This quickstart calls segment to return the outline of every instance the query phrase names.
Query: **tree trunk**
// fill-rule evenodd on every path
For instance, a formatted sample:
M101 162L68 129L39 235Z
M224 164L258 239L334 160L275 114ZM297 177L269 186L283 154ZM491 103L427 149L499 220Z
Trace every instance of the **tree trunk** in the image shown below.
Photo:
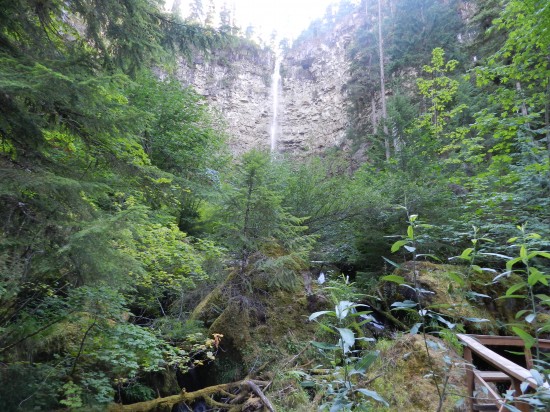
M183 402L191 404L195 401L202 399L210 406L225 409L231 412L241 411L243 407L242 403L235 402L247 397L238 397L228 392L237 388L244 394L252 392L257 395L263 404L270 412L274 412L273 406L261 390L260 386L266 386L269 382L248 380L244 380L237 382L217 385L198 390L194 392L187 392L183 391L176 395L160 398L128 405L115 404L109 405L108 412L135 412L170 411L174 405ZM215 401L210 397L217 394L221 394L232 399L229 403L223 403Z
M378 0L378 27L380 71L380 81L381 99L381 103L382 113L381 113L383 128L384 138L385 154L386 160L389 160L391 156L390 147L389 135L387 125L387 113L386 104L385 85L384 62L383 42L382 33L382 23L381 0Z

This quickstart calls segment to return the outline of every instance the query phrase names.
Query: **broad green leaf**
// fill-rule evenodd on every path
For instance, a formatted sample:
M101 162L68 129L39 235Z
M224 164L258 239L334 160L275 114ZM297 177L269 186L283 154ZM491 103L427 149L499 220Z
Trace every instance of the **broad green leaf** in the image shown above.
M538 385L541 386L544 384L545 380L544 376L538 371L535 369L530 369L530 371L531 375Z
M474 250L473 248L466 248L459 257L460 258L467 260L471 260L470 256Z
M516 294L512 295L501 296L495 299L499 300L506 299L511 299L515 298L520 299L524 299L528 296L524 295L514 295Z
M485 256L489 256L496 257L509 260L510 259L512 259L512 257L505 255L497 253L481 252L478 254Z
M533 286L540 282L546 286L548 286L548 282L547 277L544 273L540 272L537 268L534 267L530 267L529 270L530 273L528 277L528 285Z
M432 254L416 254L417 258L423 257L427 257L439 262L441 262L441 259L440 259L436 256Z
M333 311L328 311L324 310L326 311L320 311L312 313L309 317L309 321L312 321L318 317L323 315L328 314L331 316L336 316L335 312Z
M545 294L537 294L536 297L541 300L540 304L550 305L550 296L549 296Z
M396 309L408 309L415 308L417 307L417 303L413 301L407 300L406 301L400 302L395 302L391 304L391 308L392 307Z
M490 320L489 319L479 318L471 317L464 318L464 319L471 322L476 323L490 322Z
M311 344L316 347L320 349L327 350L339 350L340 348L339 346L332 344L322 342L310 341Z
M513 294L520 289L526 286L525 282L521 282L511 286L506 292L505 295L508 296Z
M506 268L508 271L512 270L512 267L517 263L522 261L523 260L519 257L511 260L506 263Z
M406 283L404 277L396 275L388 275L383 277L382 276L381 280L395 283L400 284Z
M505 277L506 277L512 273L511 271L506 271L493 278L493 283L497 282L500 278Z
M512 329L516 335L520 337L524 342L527 349L529 349L535 344L535 340L532 336L522 329L516 326L512 326Z
M441 316L436 316L436 319L440 322L444 324L450 329L454 329L456 325L456 324L450 322L445 319Z
M355 337L353 331L347 328L336 328L339 332L341 337L341 341L343 345L343 350L344 354L348 352L351 347L355 344Z
M410 334L414 335L417 334L420 328L423 324L421 323L417 323L411 328L410 333Z
M527 381L525 381L520 384L520 390L523 395L529 387L529 382Z
M385 257L382 257L386 262L393 266L397 268L399 268L402 266Z
M413 239L414 237L414 230L412 226L408 226L407 231L407 235L409 239Z
M525 321L528 323L532 323L536 318L536 314L532 313L527 316L526 315Z
M390 405L377 393L377 392L362 388L360 388L356 390L364 395L373 399L383 404L387 407Z
M340 301L335 307L335 311L336 317L340 320L342 320L346 318L349 312L352 308L356 306L353 302L347 301Z
M526 313L530 313L530 310L522 310L518 311L515 315L515 319L519 319L520 318Z
M447 275L460 286L464 286L464 281L461 276L457 273L453 272L448 272Z
M520 257L523 262L526 262L528 254L525 245L521 245L520 250Z
M408 243L408 240L398 240L393 244L391 248L391 252L394 253L399 250L402 246Z
M467 294L468 297L490 298L490 296L485 294L477 293L479 292L468 291Z
M377 351L370 351L361 357L357 362L354 367L355 370L363 372L366 372L371 365L377 360L379 356L379 352Z
M367 310L363 311L352 312L350 315L350 316L357 317L367 316L371 314L373 312ZM364 307L364 305L354 305L354 307Z
M322 323L318 323L318 326L325 331L336 335L338 334L335 330L328 326Z

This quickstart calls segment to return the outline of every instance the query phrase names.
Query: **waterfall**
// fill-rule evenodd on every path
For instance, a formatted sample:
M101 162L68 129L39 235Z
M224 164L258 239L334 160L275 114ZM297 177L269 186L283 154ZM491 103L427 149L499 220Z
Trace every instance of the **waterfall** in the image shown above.
M272 119L270 131L270 148L271 152L275 152L277 145L278 119L279 99L279 95L281 82L280 69L282 58L280 51L276 56L274 70L272 74L271 83L272 105Z

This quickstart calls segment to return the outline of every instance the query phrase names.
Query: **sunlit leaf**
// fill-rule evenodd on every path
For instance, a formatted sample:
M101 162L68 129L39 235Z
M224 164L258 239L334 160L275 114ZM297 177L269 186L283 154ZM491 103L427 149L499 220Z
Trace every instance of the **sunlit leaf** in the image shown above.
M340 349L340 347L336 345L322 342L311 341L310 343L314 346L320 349L327 350L336 350Z
M535 343L535 339L528 333L522 329L516 326L512 326L512 329L516 335L520 337L524 342L527 349L530 349Z
M360 388L356 390L364 395L373 399L385 405L385 406L389 406L389 405L377 392L362 388Z
M315 320L318 317L323 315L328 314L331 316L336 316L335 312L334 311L330 311L324 310L326 311L320 311L312 313L309 317L308 320L311 321Z
M391 252L394 253L400 249L403 246L408 243L408 240L398 240L393 244L391 248Z
M350 348L355 344L355 339L354 332L351 330L347 328L336 328L339 332L341 337L341 341L343 345L343 350L344 354L348 352L349 352Z
M382 276L381 280L395 283L400 284L406 283L404 277L396 275L388 275L383 277Z

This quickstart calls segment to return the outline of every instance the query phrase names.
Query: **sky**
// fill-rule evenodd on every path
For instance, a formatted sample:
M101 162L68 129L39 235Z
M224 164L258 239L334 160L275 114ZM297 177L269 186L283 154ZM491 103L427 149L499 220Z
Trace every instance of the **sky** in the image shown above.
M276 30L280 38L287 38L294 39L304 30L308 27L310 22L324 15L328 5L338 3L338 0L226 0L228 7L232 10L234 2L236 13L236 23L244 31L247 26L251 25L255 27L257 34L262 33L264 39L268 40L270 34ZM182 10L187 11L188 9L189 0L182 0ZM216 0L218 12L224 0ZM207 5L209 0L203 0L204 7ZM174 0L166 0L167 6Z

